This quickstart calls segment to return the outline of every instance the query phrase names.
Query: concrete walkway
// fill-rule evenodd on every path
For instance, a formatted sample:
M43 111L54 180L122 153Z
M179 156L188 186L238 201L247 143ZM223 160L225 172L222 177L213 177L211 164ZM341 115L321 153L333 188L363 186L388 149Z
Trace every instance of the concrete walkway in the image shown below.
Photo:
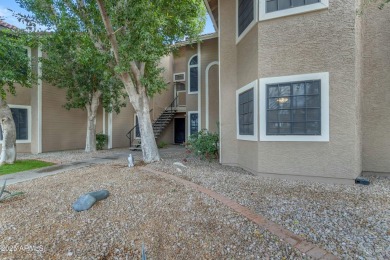
M117 160L120 158L127 158L128 153L124 153L120 154L114 154L110 156L104 157L95 158L68 163L56 165L51 166L27 171L19 172L11 174L8 174L0 176L0 183L3 183L4 180L7 180L7 185L18 183L31 180L56 174L76 169L87 167L98 164L102 164L113 161Z
M52 166L26 171L3 175L0 176L0 184L2 184L4 180L7 180L7 185L18 183L31 180L38 178L49 176L68 171L81 168L88 167L98 164L102 164L115 161L116 160L126 158L131 154L132 154L135 160L142 160L142 151L130 151L118 153L114 151L114 152L107 155L96 157L89 159L76 161L68 163L54 165ZM164 158L168 154L180 151L184 151L185 149L183 146L173 145L166 148L159 150L161 158Z

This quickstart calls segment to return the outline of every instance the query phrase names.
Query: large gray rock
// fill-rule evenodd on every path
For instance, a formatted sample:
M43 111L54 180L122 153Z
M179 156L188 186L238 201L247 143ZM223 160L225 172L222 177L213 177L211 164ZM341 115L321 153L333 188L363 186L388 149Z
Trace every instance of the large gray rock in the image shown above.
M92 192L85 194L79 197L77 201L73 203L72 208L76 211L78 212L87 210L91 208L96 202L107 198L109 196L109 192L106 190L99 190L101 191Z

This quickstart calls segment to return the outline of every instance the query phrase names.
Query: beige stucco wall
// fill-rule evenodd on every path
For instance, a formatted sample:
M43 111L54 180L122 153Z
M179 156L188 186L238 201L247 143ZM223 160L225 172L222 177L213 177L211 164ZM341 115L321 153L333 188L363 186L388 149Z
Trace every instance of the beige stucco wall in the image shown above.
M66 110L63 106L66 102L66 91L50 85L43 81L42 92L42 151L44 152L64 150L79 149L85 148L85 142L87 123L87 112L79 109Z
M201 58L201 67L200 65L201 71L201 127L203 130L206 126L206 74L206 70L209 64L213 62L218 61L218 38L212 38L214 39L209 39L202 42L200 46ZM218 75L214 73L215 74L209 75L209 80L214 81L210 83L215 83L215 78L210 77L218 77ZM214 100L211 101L214 102Z
M235 0L220 1L220 36L222 129L222 163L239 165L254 172L306 177L311 176L327 178L353 179L361 173L360 111L360 76L356 69L358 58L357 38L360 33L356 15L357 3L353 0L331 0L329 10L319 11L260 22L236 45L235 27ZM270 77L312 73L330 72L330 142L263 142L237 141L235 110L235 90L256 79Z
M119 114L113 113L112 116L112 147L115 148L129 147L129 140L126 136L127 133L134 127L135 123L135 116L134 118L135 113L133 108L128 99L126 99L126 107L121 108L121 110Z
M208 85L209 89L208 93L209 99L209 106L208 110L209 118L209 128L208 130L212 132L217 132L218 130L219 117L219 66L217 65L212 65L209 70Z
M236 16L235 7L236 5L235 0L227 0L223 1L219 1L220 16L219 23L220 36L219 40L220 78L220 90L221 128L221 133L220 137L221 143L221 150L220 159L221 163L231 165L238 165L238 152L236 134L236 125L235 114L236 109L234 105L236 103L235 98L235 92L238 86L237 77L237 59L236 36L235 30L236 26L235 19L231 18Z
M373 4L364 10L363 19L363 33L364 37L363 46L363 104L362 108L363 156L363 171L386 172L390 172L390 118L389 114L390 108L390 15L390 6L388 5L382 10L378 10L377 5Z

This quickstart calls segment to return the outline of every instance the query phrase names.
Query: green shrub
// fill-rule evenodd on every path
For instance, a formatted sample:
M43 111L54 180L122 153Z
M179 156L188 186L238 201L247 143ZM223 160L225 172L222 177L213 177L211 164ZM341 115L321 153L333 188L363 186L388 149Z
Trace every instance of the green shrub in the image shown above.
M189 141L187 145L188 148L202 159L217 159L219 156L219 134L217 133L213 133L209 132L206 130L201 130L201 131L190 136Z
M97 150L102 150L104 148L108 141L108 135L100 133L99 133L97 134L96 135L96 146Z
M164 141L162 141L157 145L159 149L166 148L164 147L168 146L168 143Z

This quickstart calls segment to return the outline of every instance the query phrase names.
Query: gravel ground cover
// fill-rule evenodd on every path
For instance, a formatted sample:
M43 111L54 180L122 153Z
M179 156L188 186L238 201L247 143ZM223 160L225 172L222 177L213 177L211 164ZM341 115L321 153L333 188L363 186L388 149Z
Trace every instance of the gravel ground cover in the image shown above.
M181 185L135 168L131 170L127 168L125 158L109 164L97 165L9 186L10 191L24 191L25 195L0 204L0 259L139 259L143 243L146 247L148 259L305 259L303 255L271 234L207 196ZM71 209L72 203L83 193L107 188L111 194L109 198L96 204L88 211L77 213Z
M390 259L390 178L370 177L371 185L367 186L355 185L351 186L324 184L302 181L281 180L256 176L239 168L222 166L215 162L200 161L183 152L167 154L163 161L148 166L154 169L173 174L196 183L226 196L249 208L275 222L282 225L296 234L345 259ZM178 167L172 163L179 162L185 164L188 168Z
M73 162L108 156L111 156L117 154L129 153L129 148L120 148L118 149L105 150L101 150L91 153L85 153L84 150L77 150L65 151L53 152L38 154L22 153L18 153L17 160L33 159L46 161L58 164L70 163ZM138 151L137 154L141 154Z

